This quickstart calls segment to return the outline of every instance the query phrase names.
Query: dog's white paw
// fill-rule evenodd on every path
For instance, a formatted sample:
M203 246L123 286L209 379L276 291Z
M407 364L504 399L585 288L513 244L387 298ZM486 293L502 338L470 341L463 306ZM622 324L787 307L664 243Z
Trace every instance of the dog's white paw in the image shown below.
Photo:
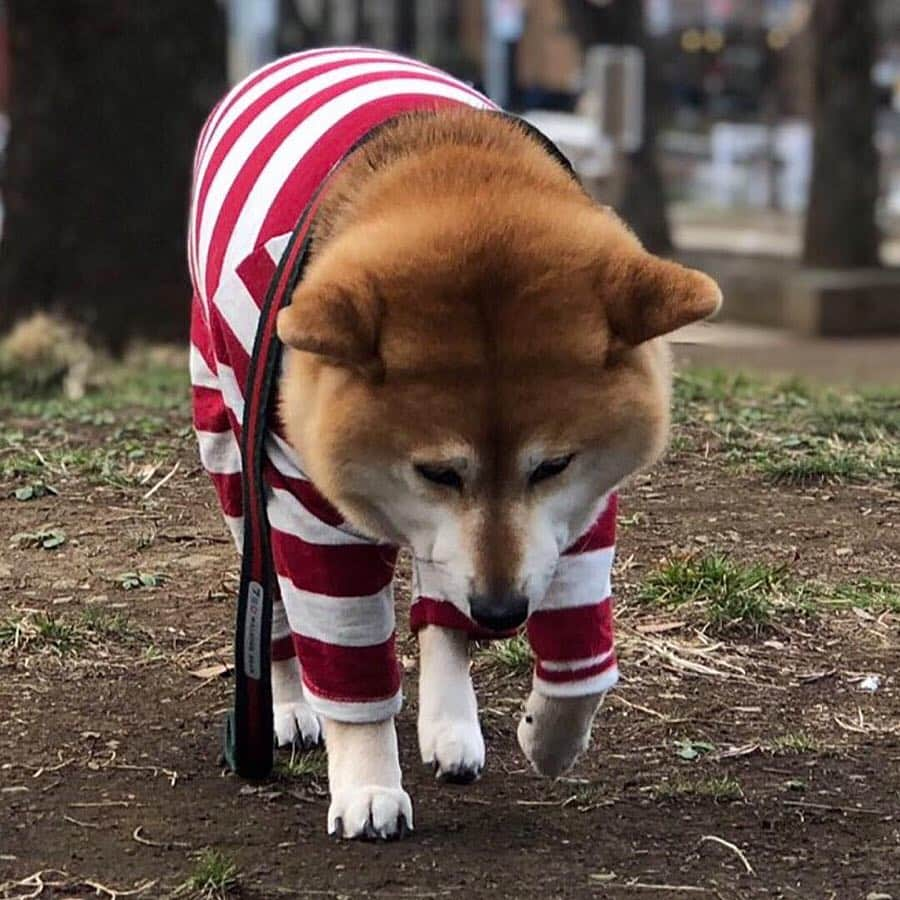
M300 698L289 701L273 703L273 714L275 734L278 746L294 745L304 748L310 748L319 744L322 738L322 731L319 719L306 702Z
M485 760L485 745L477 718L472 719L441 717L434 719L420 717L418 725L420 751L423 762L433 767L436 778L440 781L463 784L475 781L481 774Z
M521 749L537 773L549 777L557 777L570 769L589 744L593 719L603 695L594 695L577 698L547 698L533 691L526 704L526 709L517 729L517 737Z
M338 791L333 794L328 813L328 834L344 839L389 840L403 837L413 829L412 806L408 794L401 788L392 788L375 785L359 785Z

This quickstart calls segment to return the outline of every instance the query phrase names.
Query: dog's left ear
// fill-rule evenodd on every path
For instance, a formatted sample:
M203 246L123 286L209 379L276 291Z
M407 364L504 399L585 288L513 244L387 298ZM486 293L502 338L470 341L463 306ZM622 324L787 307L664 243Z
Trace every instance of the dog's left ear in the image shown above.
M315 279L299 283L293 294L290 304L278 313L277 332L282 342L294 349L318 355L334 365L355 369L368 378L377 379L383 372L378 346L381 316L379 300L370 286L363 284L346 285Z
M614 337L629 346L634 346L710 316L718 310L722 301L721 291L715 281L703 273L638 250L608 268L603 277L603 290L610 329Z

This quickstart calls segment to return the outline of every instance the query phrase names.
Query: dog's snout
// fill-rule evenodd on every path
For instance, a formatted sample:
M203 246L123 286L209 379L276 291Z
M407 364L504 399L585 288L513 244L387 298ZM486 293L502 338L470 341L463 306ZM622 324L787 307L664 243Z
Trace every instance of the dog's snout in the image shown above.
M521 594L513 592L491 595L472 595L469 599L471 617L479 625L492 631L504 632L517 628L525 622L528 614L528 598Z

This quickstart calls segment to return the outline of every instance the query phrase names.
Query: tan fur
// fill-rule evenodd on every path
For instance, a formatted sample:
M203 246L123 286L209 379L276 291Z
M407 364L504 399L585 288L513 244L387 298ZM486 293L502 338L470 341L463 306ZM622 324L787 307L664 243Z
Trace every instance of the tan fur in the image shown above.
M356 527L392 542L409 540L385 501L372 496L376 481L397 492L414 464L470 456L474 467L463 492L418 485L461 520L475 565L471 589L492 594L513 586L523 561L522 523L568 478L578 495L567 515L574 534L589 524L599 497L660 454L668 431L669 375L666 351L654 338L714 312L721 301L718 289L709 277L647 254L614 213L593 203L546 151L514 124L475 110L405 118L387 128L346 163L329 189L315 230L314 255L291 304L279 318L279 336L297 352L289 352L281 395L285 430L316 486ZM544 458L577 453L570 472L529 489L520 457L532 447L540 447Z

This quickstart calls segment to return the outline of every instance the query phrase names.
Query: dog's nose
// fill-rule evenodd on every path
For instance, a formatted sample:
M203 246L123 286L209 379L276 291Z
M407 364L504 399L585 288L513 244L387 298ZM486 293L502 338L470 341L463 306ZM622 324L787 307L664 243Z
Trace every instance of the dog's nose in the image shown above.
M525 622L528 614L528 598L518 593L511 592L493 595L472 595L469 599L471 617L479 625L489 630L501 632L517 628Z

